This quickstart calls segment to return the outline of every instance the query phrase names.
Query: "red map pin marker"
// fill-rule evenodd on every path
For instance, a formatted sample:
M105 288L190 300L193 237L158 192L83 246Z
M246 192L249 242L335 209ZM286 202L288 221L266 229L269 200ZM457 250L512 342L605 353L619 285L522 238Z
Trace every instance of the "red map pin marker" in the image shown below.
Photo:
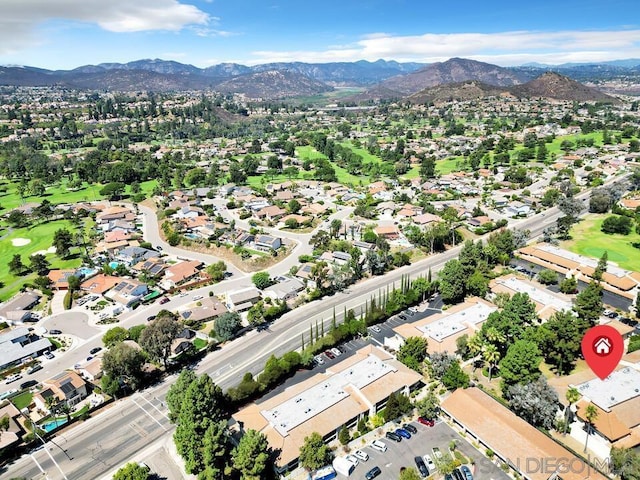
M613 372L618 365L624 353L624 342L620 333L612 327L608 325L600 325L590 328L585 334L581 343L581 349L584 357L588 365L591 369L600 379L604 380L609 374Z

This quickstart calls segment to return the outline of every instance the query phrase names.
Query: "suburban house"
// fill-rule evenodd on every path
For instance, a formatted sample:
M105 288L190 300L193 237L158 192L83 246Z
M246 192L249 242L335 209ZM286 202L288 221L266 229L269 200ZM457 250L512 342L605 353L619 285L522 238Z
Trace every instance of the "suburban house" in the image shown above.
M21 440L21 437L24 432L20 424L17 420L17 418L22 416L20 412L11 402L5 402L5 404L0 407L0 419L8 418L8 428L0 433L0 451L17 443Z
M316 288L316 283L313 279L312 271L314 266L314 263L305 263L300 266L297 271L295 277L303 279L307 287L312 290Z
M225 305L215 297L206 297L199 301L201 305L188 308L179 312L179 315L184 322L189 325L192 325L212 320L228 311Z
M134 279L127 279L121 281L106 294L105 296L127 308L131 307L135 303L141 300L142 297L148 293L148 287L146 284Z
M200 273L199 269L202 265L202 262L193 260L191 261L183 261L175 264L169 267L165 270L163 278L160 285L166 290L169 290L196 278Z
M117 260L122 262L130 266L135 264L139 262L153 257L157 257L160 255L158 252L141 247L128 247L119 251L116 257Z
M171 356L176 356L180 354L193 348L193 341L196 336L196 332L188 328L184 328L173 341L170 348L171 352Z
M53 398L54 404L65 403L70 407L73 407L83 400L87 396L88 392L86 382L76 372L70 371L65 371L60 373L48 380L43 381L43 389L33 397L37 410L49 413L48 398Z
M276 220L283 216L287 213L286 210L274 205L268 206L259 210L255 213L255 217L259 219L265 219L270 221L272 220Z
M265 297L286 301L296 298L299 292L303 291L305 287L304 283L298 279L287 277L283 281L276 283L264 290Z
M0 370L12 365L21 363L23 359L34 358L46 351L50 350L52 346L48 338L41 338L31 333L27 327L20 327L0 333Z
M88 381L95 382L101 378L103 373L102 368L102 357L96 357L80 367L78 370L78 372L82 377Z
M164 271L167 267L163 259L159 257L151 257L151 258L143 260L135 264L131 267L133 271L140 273L144 273L149 276L156 277L160 276Z
M99 274L94 276L89 279L82 282L80 286L80 289L89 293L97 294L101 295L109 290L119 283L122 279L118 277L103 274Z
M276 251L282 246L282 242L280 238L268 235L257 235L254 241L254 244L257 249L265 251Z
M394 240L398 239L400 235L400 231L396 225L390 225L388 226L378 226L374 229L374 233L379 236L388 240Z
M339 251L330 252L326 251L321 255L320 260L325 261L330 263L334 263L337 265L345 265L351 261L352 256L348 253Z
M239 312L241 312L249 309L261 299L261 292L255 287L244 288L226 293L226 305L229 310L233 310Z
M313 432L318 432L326 443L334 440L341 428L354 428L360 419L372 416L384 408L391 393L399 392L407 395L422 384L421 375L405 366L384 350L370 345L359 350L353 355L332 366L332 368L290 387L278 394L243 408L233 416L243 432L251 428L266 435L270 447L279 452L276 463L279 471L290 470L296 467L300 450L305 438Z
M50 270L47 276L51 282L51 290L67 290L69 286L68 282L68 278L72 276L76 276L76 270L72 269L65 270Z
M31 309L39 303L41 296L34 292L24 292L15 296L0 306L0 320L5 320L11 323L20 323L28 320L31 316Z

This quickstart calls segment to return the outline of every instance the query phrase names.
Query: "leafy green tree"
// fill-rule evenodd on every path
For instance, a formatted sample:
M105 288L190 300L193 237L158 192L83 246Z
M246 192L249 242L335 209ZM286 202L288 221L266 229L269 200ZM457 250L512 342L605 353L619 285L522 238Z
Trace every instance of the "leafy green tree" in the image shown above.
M254 430L249 429L243 435L232 453L233 465L234 469L240 473L241 479L246 480L260 480L265 477L269 466L270 449L265 435Z
M401 469L400 474L398 478L398 480L421 480L422 477L420 475L417 470L413 467L407 467L403 469Z
M129 339L129 331L122 327L114 327L105 332L102 338L102 341L105 346L109 348L117 344Z
M326 465L331 461L332 457L331 451L327 445L325 445L321 435L314 431L310 436L304 438L304 442L300 449L299 462L301 466L309 470L316 470Z
M341 428L339 431L338 435L338 439L342 445L347 445L351 439L351 437L347 428Z
M539 282L545 285L549 285L558 283L558 275L555 271L548 269L544 269L537 273L537 278Z
M56 253L59 257L64 259L70 256L70 249L73 245L73 236L69 230L62 228L64 229L59 229L54 232L53 241L52 246L56 248Z
M425 397L416 402L415 406L418 410L418 414L422 417L428 419L434 419L438 416L440 409L440 402L438 396L431 390Z
M567 407L565 410L565 428L563 434L566 435L569 425L570 415L572 415L571 410L571 406L579 400L581 396L580 392L574 387L570 387L565 394L565 398L568 403Z
M585 409L585 421L587 425L587 433L585 441L584 451L586 454L587 450L589 437L590 437L593 431L593 425L595 421L599 415L598 411L594 404L590 403Z
M241 329L241 320L239 314L236 312L226 312L215 319L214 330L216 337L222 341L230 340Z
M386 406L384 410L384 418L386 422L393 420L400 417L405 414L410 412L413 407L411 403L409 398L401 393L396 393L394 392L389 395Z
M640 480L640 453L633 450L634 449L612 447L610 455L610 458L614 471L618 472L621 480Z
M509 386L517 384L525 384L530 383L536 380L540 374L539 367L542 358L540 352L536 343L526 340L518 340L509 347L505 356L500 363L500 373L503 383L503 391L506 391Z
M125 190L126 186L123 182L112 182L107 184L99 191L100 195L108 197L111 199L117 199L121 197Z
M113 480L148 480L150 477L150 472L148 466L143 466L138 463L134 462L130 462L116 472L113 477Z
M41 276L46 276L50 269L50 263L47 259L45 255L41 254L34 254L30 256L30 269L36 273Z
M613 215L615 216L610 216L604 219L601 225L601 232L608 234L616 234L627 235L631 232L632 228L632 223L630 218L625 216Z
M509 387L507 391L507 396L510 408L519 416L534 426L549 430L554 426L559 400L557 394L553 388L549 386L544 376L540 375L536 381L526 384L516 384Z
M466 293L466 278L463 266L458 260L453 259L446 262L439 276L440 281L439 288L441 295L443 301L448 304L455 303L463 300Z
M586 330L583 324L570 312L562 311L556 313L543 325L538 330L539 340L538 345L547 363L553 366L560 375L565 375L570 373L574 366L581 349L581 340Z
M481 297L485 297L489 289L489 280L484 276L480 270L476 269L468 278L466 284L466 288L469 294L475 296Z
M500 360L500 353L496 346L492 344L488 344L483 347L482 352L482 358L488 365L489 381L491 381L492 375L496 366Z
M210 264L206 269L207 273L211 278L215 282L221 281L224 279L227 268L226 264L222 261L218 261L218 262Z
M295 199L291 199L288 203L287 205L287 209L290 213L295 214L299 212L302 206L301 205L299 201Z
M586 322L591 326L595 325L604 310L602 299L602 286L596 281L591 281L585 289L576 296L573 308L578 315L579 318Z
M103 356L102 368L104 373L115 379L124 381L134 389L136 389L142 378L142 368L145 362L144 354L136 348L125 343L118 343L107 350Z
M26 271L26 267L22 261L20 254L14 254L11 260L8 262L9 272L14 275L23 275Z
M14 210L9 213L7 219L7 223L12 226L16 228L20 228L25 227L29 225L29 217L25 213L20 210Z
M447 389L452 391L458 388L467 388L469 385L469 377L462 369L460 365L459 361L455 360L447 369L444 374L442 378L442 383Z
M396 357L399 361L408 367L418 372L422 372L422 365L427 355L428 340L423 337L408 337L398 351Z
M149 323L140 336L140 345L149 355L153 359L157 361L162 361L166 369L168 359L171 353L171 343L175 340L182 329L174 314L168 312L164 315L158 315L156 319Z
M252 281L258 289L263 290L267 288L272 285L272 280L269 273L265 271L255 273L252 277Z
M191 384L197 380L197 376L193 370L187 369L183 369L177 379L171 386L166 396L166 401L169 412L169 417L172 422L176 421L180 413L185 394Z
M146 325L142 324L138 325L136 325L129 328L128 331L129 335L129 339L137 343L139 342L140 336L142 332L146 327Z
M559 285L559 289L561 293L568 294L572 294L577 292L578 288L578 284L576 278L572 275L573 276L567 277L560 281Z

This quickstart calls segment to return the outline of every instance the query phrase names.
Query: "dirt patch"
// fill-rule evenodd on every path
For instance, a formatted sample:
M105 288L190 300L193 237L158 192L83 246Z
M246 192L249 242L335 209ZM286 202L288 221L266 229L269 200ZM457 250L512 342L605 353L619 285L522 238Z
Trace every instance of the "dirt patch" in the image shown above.
M13 246L16 247L21 247L29 244L31 241L30 239L22 238L15 238L11 240Z

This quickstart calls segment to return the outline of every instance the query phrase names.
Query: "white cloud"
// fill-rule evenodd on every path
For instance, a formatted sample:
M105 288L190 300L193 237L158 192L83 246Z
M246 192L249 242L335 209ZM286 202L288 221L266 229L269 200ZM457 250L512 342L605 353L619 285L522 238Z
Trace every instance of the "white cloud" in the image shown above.
M105 30L113 32L133 32L157 30L178 31L189 25L207 25L212 19L207 13L192 5L183 4L175 0L2 0L2 13L0 17L0 54L11 54L25 47L42 43L43 39L36 33L39 25L50 20L67 20L95 24Z
M323 51L254 51L250 63L258 63L276 61L296 61L319 62L348 61L363 59L374 61L381 58L389 60L431 62L442 61L452 57L460 57L471 58L503 65L512 65L535 61L554 64L558 63L598 61L634 57L640 57L640 29L613 31L562 31L552 32L530 31L518 31L491 33L481 33L427 34L411 36L398 36L382 33L368 34L352 45L330 47Z

